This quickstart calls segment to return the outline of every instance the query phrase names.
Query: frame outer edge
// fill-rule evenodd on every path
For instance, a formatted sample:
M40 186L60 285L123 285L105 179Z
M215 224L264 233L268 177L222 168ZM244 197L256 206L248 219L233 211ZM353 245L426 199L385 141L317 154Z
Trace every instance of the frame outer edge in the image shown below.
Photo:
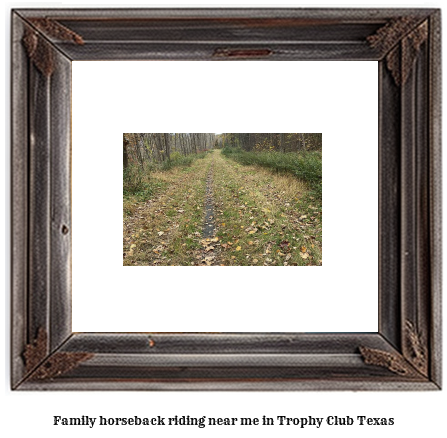
M40 224L34 224L34 217L28 219L30 208L41 209L36 200L40 186L33 190L33 183L39 182L37 177L29 184L33 176L29 163L31 130L37 126L38 139L44 143L51 157L55 145L51 129L49 125L51 116L60 116L59 112L51 114L54 109L50 101L46 113L30 125L31 117L37 114L28 112L30 101L35 99L34 92L43 90L38 100L52 98L47 83L44 88L29 83L37 78L27 70L29 63L21 44L22 19L17 12L12 11L12 32L13 38L12 49L13 67L12 89L13 111L12 142L12 178L11 191L12 197L13 239L11 247L13 258L12 266L13 314L12 345L12 386L18 386L24 375L24 369L21 357L27 342L39 323L50 327L50 334L60 329L64 332L57 334L51 345L51 351L59 347L70 328L66 313L67 308L65 303L53 313L52 305L59 296L61 290L55 287L55 295L46 293L53 284L47 272L42 273L36 268L41 259L36 251L35 257L30 258L30 227L41 228ZM430 191L430 262L431 270L430 373L431 380L414 386L423 389L439 389L441 382L441 190L441 55L441 41L440 10L431 9L430 21L429 76L430 81L429 104ZM51 258L52 253L51 240L53 220L52 190L55 183L50 169L45 202L45 211L41 216L47 215L49 228L44 234L44 257ZM403 387L398 383L388 386L385 381L372 382L374 386L354 389L390 389L410 389L405 382ZM30 271L45 287L36 287L36 281L30 280ZM29 382L24 382L19 389L37 389ZM350 389L346 382L337 382L340 387L331 389ZM83 389L94 389L101 382L89 382L89 387ZM308 383L296 382L297 389L303 389ZM60 213L62 218L66 218L67 213L62 205ZM219 382L213 382L212 386L204 389L212 389ZM33 242L31 249L41 247ZM19 75L15 78L16 68L20 68ZM273 387L264 389L279 389L272 381ZM65 242L61 251L66 254ZM247 381L245 390L251 389ZM31 195L35 202L29 204ZM307 389L322 389L314 386ZM34 159L30 164L37 166ZM320 384L327 385L324 379ZM33 293L35 288L40 294ZM62 159L66 165L64 153ZM65 106L62 110L65 117ZM39 155L44 151L37 150ZM44 298L44 303L38 298Z
M320 17L324 19L375 19L386 20L410 14L420 17L425 17L434 11L434 8L357 8L353 7L339 8L317 8L295 7L280 8L274 7L261 8L257 7L230 8L211 8L207 7L191 8L186 7L172 8L162 7L164 8L125 8L119 11L120 16L129 19L141 18L141 16L155 18L207 18L211 17L242 18L249 16L255 18L271 18L273 14L277 18L303 17L308 18ZM23 8L17 8L18 13L25 17L43 17L51 14L53 18L68 17L75 18L87 16L93 18L103 17L113 19L116 15L116 9L111 8L93 9L80 8L72 9L67 8L55 9L41 8L37 9Z
M13 12L11 16L11 115L11 230L12 234L11 239L11 349L11 387L18 385L25 373L25 367L21 356L27 343L27 305L28 233L28 150L28 61L21 44L21 38L24 26L21 18Z
M323 380L315 381L294 381L282 380L260 382L244 381L215 381L211 383L205 381L189 382L182 381L140 382L129 379L123 388L122 382L116 381L78 381L65 382L53 381L45 387L39 382L26 382L18 389L28 391L44 390L57 391L162 391L239 391L276 391L306 391L310 392L317 391L331 392L338 391L371 391L376 393L382 391L435 391L439 389L433 382L428 381L424 382L360 381L355 382L347 381L333 381L329 383Z
M431 325L430 348L431 353L430 362L430 368L431 380L440 387L442 386L442 301L441 297L442 283L442 181L442 165L441 161L442 153L442 124L441 99L442 87L441 72L442 68L441 49L441 10L437 10L430 17L429 43L430 47L429 55L430 59L429 82L430 86L429 97L429 110L430 114L429 121L430 161L430 215L431 277L431 299L432 305L431 314L432 320Z

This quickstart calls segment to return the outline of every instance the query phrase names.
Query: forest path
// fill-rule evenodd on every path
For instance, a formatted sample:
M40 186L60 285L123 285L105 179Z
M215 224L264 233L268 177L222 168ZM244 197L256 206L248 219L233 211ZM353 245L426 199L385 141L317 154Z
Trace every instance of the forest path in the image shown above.
M270 170L255 166L244 166L224 156L221 151L217 150L206 154L205 158L195 160L191 166L153 174L153 178L164 181L167 188L162 194L139 206L130 218L124 218L123 247L124 265L157 265L210 266L214 265L237 266L254 266L321 265L321 208L308 194L307 186L292 176L274 174Z

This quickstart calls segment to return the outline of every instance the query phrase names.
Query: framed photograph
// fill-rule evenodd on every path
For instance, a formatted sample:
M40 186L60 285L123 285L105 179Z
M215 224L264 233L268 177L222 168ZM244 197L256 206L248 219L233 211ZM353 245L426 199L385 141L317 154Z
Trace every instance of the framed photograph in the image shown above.
M12 389L29 390L433 390L441 389L441 11L430 9L16 9L12 14ZM356 157L357 166L348 163L345 157ZM343 325L352 316L352 326Z

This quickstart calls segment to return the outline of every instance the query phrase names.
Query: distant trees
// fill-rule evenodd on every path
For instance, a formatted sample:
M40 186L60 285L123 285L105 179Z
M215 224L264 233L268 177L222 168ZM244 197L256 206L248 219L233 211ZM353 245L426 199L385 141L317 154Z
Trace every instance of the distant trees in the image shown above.
M246 151L274 151L287 152L310 151L318 151L322 149L322 133L224 133L216 136L216 147L239 147Z
M173 153L185 156L202 152L210 149L227 147L234 148L240 148L246 151L276 151L283 152L318 151L322 149L322 133L224 133L220 134L208 133L124 133L123 138L123 165L125 169L129 166L134 165L143 167L147 164L169 162Z
M131 164L143 167L148 163L159 163L171 160L171 155L175 152L185 156L190 154L194 154L211 149L215 146L216 138L214 133L125 133L123 136L123 166L125 169Z

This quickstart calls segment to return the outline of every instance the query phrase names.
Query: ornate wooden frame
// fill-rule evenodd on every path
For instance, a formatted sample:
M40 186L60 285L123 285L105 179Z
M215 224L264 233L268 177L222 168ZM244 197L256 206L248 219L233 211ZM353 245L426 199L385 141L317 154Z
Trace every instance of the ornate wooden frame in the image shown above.
M178 9L97 10L25 9L12 11L12 360L11 387L24 390L47 389L230 390L425 390L441 388L441 62L440 11L435 9ZM71 221L70 192L71 107L71 60L106 60L153 59L229 61L233 59L298 60L378 60L379 88L379 232L379 333L342 334L264 333L177 334L169 333L71 333Z

